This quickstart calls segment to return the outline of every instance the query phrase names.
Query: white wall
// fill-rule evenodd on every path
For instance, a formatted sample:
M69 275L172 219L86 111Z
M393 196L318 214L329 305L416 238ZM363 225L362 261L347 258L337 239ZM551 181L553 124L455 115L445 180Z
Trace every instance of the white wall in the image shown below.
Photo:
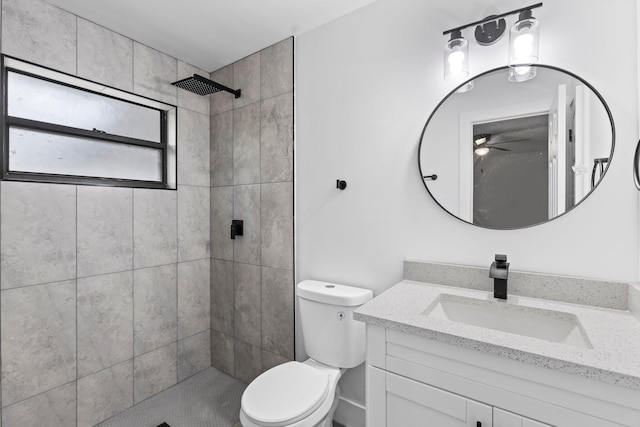
M632 181L632 156L638 136L636 61L636 1L620 0L604 3L569 0L548 0L533 14L541 20L540 62L564 68L581 76L599 90L610 106L616 124L616 147L609 173L593 195L575 210L547 224L522 230L492 231L465 224L442 211L423 188L416 163L420 132L431 111L456 84L443 81L442 51L446 40L441 31L496 13L532 4L524 0L495 0L493 6L462 0L381 0L297 38L296 66L296 188L297 281L314 278L371 288L377 294L402 279L402 260L411 259L488 266L497 252L508 254L512 269L625 281L638 280L638 196ZM506 63L508 40L507 36L494 47L481 47L471 42L471 74L477 74ZM364 377L353 374L343 387L360 397ZM346 191L335 190L335 180L339 178L349 182ZM603 34L602 27L615 31L615 37ZM471 39L471 29L464 35Z

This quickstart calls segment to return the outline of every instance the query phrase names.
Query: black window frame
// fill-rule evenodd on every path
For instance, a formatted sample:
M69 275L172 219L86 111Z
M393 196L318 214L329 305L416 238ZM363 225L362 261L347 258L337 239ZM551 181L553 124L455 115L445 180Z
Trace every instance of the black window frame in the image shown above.
M3 133L2 150L0 150L0 162L2 166L0 173L0 179L7 181L18 181L118 187L160 189L177 190L177 181L172 186L169 180L169 163L173 164L175 169L173 177L177 178L177 149L171 163L169 157L168 130L168 111L151 106L96 91L15 68L6 64L7 58L80 81L84 81L90 84L112 89L120 93L131 95L140 99L148 99L154 103L163 105L175 109L175 139L177 143L177 106L169 104L76 76L6 55L1 56L2 79L2 121ZM160 142L141 139L108 133L98 130L94 131L23 118L8 116L8 75L9 71L56 84L102 96L157 111L160 116ZM160 151L162 160L161 171L162 181L151 181L76 175L13 171L9 169L9 152L10 146L9 135L11 127L59 135L92 139L99 141L149 148L153 148Z

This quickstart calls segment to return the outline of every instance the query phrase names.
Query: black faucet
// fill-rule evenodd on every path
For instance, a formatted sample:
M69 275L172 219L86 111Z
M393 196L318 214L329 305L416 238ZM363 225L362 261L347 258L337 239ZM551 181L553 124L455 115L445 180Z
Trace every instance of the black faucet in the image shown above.
M509 263L507 262L507 255L499 254L495 254L495 262L492 263L490 268L489 277L494 279L494 298L503 299L507 300L507 284Z

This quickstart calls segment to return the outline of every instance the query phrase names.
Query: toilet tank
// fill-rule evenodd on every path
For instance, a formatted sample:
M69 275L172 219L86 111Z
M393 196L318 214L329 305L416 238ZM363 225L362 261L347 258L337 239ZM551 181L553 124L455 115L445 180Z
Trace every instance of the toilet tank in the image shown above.
M311 280L304 280L297 285L297 295L299 303L302 332L306 353L313 359L326 365L343 368L349 368L354 367L364 362L366 349L366 331L364 323L353 320L353 313L359 306L372 299L373 295L371 290L349 286Z

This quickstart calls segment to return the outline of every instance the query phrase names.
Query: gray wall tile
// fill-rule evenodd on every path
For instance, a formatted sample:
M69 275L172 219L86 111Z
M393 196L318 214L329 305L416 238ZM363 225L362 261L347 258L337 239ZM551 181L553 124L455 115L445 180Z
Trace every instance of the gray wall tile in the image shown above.
M245 185L234 187L234 219L244 220L244 235L234 240L234 261L256 265L260 264L261 257L260 253L261 249L260 240L261 221L260 208L260 185Z
M209 258L210 256L210 188L183 186L178 186L178 258L179 262Z
M177 383L177 342L171 344L140 356L134 359L134 405L160 392Z
M233 106L234 95L226 92L219 92L210 95L210 113L213 115L232 110L234 105ZM234 89L242 89L234 86L234 66L232 64L211 73L211 80Z
M293 296L293 74L293 39L288 39L212 74L212 80L229 77L229 69L233 68L233 87L242 89L243 97L233 101L234 112L224 94L212 95L211 110L211 243L212 247L211 306L212 365L244 381L249 381L261 372L293 357ZM243 219L244 236L229 240L229 226L232 219ZM282 270L265 269L265 279L261 284L261 266L272 267ZM266 183L284 183L284 185L265 186Z
M277 269L262 267L262 348L291 360L294 358L294 295L293 274L291 270Z
M274 367L290 361L292 360L283 357L279 355L263 350L262 353L262 371L264 372Z
M1 240L2 256L0 272L3 289L50 282L75 278L76 270L76 190L74 186L34 183L6 182L1 183L2 195L0 236Z
M133 92L133 41L108 29L78 17L78 35L77 58L78 76L127 91Z
M178 89L177 93L178 95L178 106L196 112L207 115L210 115L210 103L209 96L202 96L186 90ZM190 77L197 74L205 78L209 78L211 74L182 61L178 61L178 71L177 80L179 80Z
M260 101L260 52L258 52L238 61L233 64L234 74L234 89L242 89L242 97L233 100L234 108L239 108Z
M205 331L184 339L178 342L178 381L181 381L211 366L211 330Z
M262 264L263 266L293 270L293 183L276 183L274 184L262 184L261 189L261 242Z
M293 93L289 92L279 96L262 101L261 106L261 179L261 183L292 181L293 177Z
M79 279L77 292L78 304L77 310L78 322L78 375L81 377L133 358L133 271L124 272Z
M2 404L6 406L67 383L76 379L76 281L62 282L2 291L1 302L1 321L2 395Z
M132 406L133 402L133 360L127 361L78 380L77 385L77 427L90 427Z
M147 97L173 105L177 105L177 87L170 84L177 81L177 60L160 52L134 41L134 92Z
M209 187L211 179L210 176L210 116L186 110L181 110L178 116L178 183L181 185L192 185Z
M7 427L41 427L45 425L49 427L65 427L76 426L76 386L74 382L12 405L3 409L2 414L2 426Z
M261 347L261 271L259 266L251 265L247 264L235 263L234 270L235 303L234 305L235 313L234 317L235 337L253 345Z
M214 259L211 260L211 327L214 329L229 335L233 336L234 332L234 263L229 261Z
M234 338L214 330L211 330L211 362L212 366L228 375L233 376L235 375L234 357Z
M291 91L293 86L293 37L290 37L261 51L261 99L267 99Z
M218 115L211 116L211 133L210 140L211 144L210 161L211 178L210 185L213 187L233 185L233 164L233 122L234 114L232 110Z
M2 0L2 53L26 60L71 74L76 74L76 16L61 9L39 0Z
M235 378L248 384L256 378L262 371L261 349L259 347L253 346L237 339L235 341Z
M260 183L260 103L254 103L234 110L233 129L233 165L234 169L233 174L235 185Z
M137 270L134 271L134 355L139 355L161 347L177 340L177 264L168 265Z
M147 267L177 262L177 192L165 190L134 189L134 264L135 268Z
M210 259L181 263L178 264L178 338L182 339L210 329Z
M133 189L86 186L77 186L77 271L78 277L84 277L133 269Z
M230 239L230 227L231 223L234 218L234 187L230 186L228 187L217 187L211 188L211 257L226 260L233 260L234 256L234 240Z

